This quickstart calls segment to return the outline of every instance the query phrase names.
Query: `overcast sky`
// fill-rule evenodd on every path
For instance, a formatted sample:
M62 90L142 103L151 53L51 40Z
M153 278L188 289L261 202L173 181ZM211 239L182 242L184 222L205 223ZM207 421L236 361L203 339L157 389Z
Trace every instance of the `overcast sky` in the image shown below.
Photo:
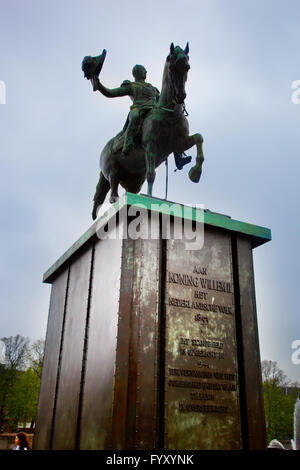
M100 152L105 143L123 127L131 101L126 97L111 100L92 92L90 83L82 76L81 61L85 55L97 55L106 47L107 55L102 72L102 82L109 87L115 87L131 77L132 66L137 63L144 64L148 72L147 81L160 89L164 64L171 42L184 48L189 40L191 66L186 87L186 104L191 133L200 132L204 138L205 160L201 182L196 186L187 177L188 168L174 173L173 158L169 168L169 200L203 205L211 210L229 215L236 219L272 229L272 241L254 250L256 292L261 358L276 361L290 379L300 381L300 364L292 364L292 342L300 339L299 295L300 265L299 247L300 105L292 102L292 83L300 78L300 1L288 0L154 0L147 2L134 0L108 2L97 0L0 0L0 52L1 262L0 337L20 334L34 340L45 336L51 285L42 283L42 275L91 225L92 200L98 177ZM158 170L153 196L164 197L164 165ZM196 156L195 148L189 154Z

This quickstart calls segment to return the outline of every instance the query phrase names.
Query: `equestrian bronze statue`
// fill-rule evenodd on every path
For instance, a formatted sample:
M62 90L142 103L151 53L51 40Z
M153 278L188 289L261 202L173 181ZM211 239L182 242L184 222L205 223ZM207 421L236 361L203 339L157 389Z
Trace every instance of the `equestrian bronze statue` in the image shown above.
M189 177L192 182L199 183L204 159L202 147L203 139L199 133L190 136L188 121L186 117L184 102L186 97L185 86L189 66L189 48L188 43L184 50L178 46L174 47L172 42L164 67L161 92L145 81L147 70L141 65L136 65L133 70L134 81L125 80L119 88L110 89L101 84L98 78L106 55L106 50L98 57L85 57L81 65L86 77L91 80L94 91L100 91L104 96L109 97L129 96L133 103L123 130L110 140L102 150L100 158L100 175L94 198L92 217L96 219L98 210L105 200L107 194L111 189L110 203L114 203L118 198L118 188L119 184L129 192L139 193L146 178L148 185L147 195L151 196L155 175L155 169L168 158L170 154L174 154L177 168L181 169L185 164L190 162L191 157L183 156L185 151L196 144L197 150L196 162L189 172Z

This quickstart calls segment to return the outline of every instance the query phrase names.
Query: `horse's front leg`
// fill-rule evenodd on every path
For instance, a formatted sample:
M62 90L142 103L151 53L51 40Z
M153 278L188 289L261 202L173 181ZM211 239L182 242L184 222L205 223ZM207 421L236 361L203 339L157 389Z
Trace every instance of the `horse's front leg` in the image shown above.
M146 166L146 177L148 185L147 195L152 197L152 193L153 185L156 175L155 168L156 155L157 147L155 143L153 142L148 142L146 146L145 152Z
M198 133L191 136L188 136L181 144L181 151L184 151L190 148L195 145L196 145L197 149L196 164L190 169L189 173L189 177L192 182L198 183L200 179L202 171L202 166L204 159L202 144L203 144L203 138L201 134Z

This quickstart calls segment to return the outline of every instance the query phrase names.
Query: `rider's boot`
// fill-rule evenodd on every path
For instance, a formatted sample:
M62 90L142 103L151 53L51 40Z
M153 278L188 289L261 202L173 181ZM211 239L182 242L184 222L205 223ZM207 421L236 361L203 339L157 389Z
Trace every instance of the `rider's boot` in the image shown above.
M128 154L133 149L134 145L134 139L136 136L138 128L139 113L137 109L135 109L130 111L129 117L129 121L128 126L125 133L125 139L122 151L122 153L124 156Z
M180 170L184 167L183 166L191 162L192 158L191 156L187 156L183 157L182 154L176 153L174 151L175 162L177 169Z

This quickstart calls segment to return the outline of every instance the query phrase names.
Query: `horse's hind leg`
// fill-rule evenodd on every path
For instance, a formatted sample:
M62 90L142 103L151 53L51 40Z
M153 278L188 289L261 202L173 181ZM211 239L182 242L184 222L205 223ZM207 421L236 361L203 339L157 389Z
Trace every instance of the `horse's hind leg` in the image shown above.
M117 167L114 167L113 169L112 167L109 177L110 186L111 190L110 203L115 203L118 199L119 198L118 191L118 187L120 179L119 176L119 171Z
M92 214L93 221L97 218L97 212L100 207L103 203L108 192L110 188L110 184L108 180L103 175L102 171L100 171L100 175L98 185L97 183L96 191L94 197L94 204Z
M146 147L145 158L146 156L146 175L148 186L147 194L152 197L152 190L154 181L156 176L155 167L156 148L156 144L153 142L149 142Z
M185 141L182 142L182 145L181 150L184 151L190 148L195 145L196 145L197 149L196 164L190 169L189 173L189 177L191 181L196 183L199 182L201 176L202 170L202 166L204 159L202 144L203 144L203 138L201 134L198 133L191 136L187 137Z
M143 185L145 179L144 176L140 177L136 176L136 178L134 181L130 180L125 183L127 184L122 184L126 190L127 191L135 194L139 193Z

